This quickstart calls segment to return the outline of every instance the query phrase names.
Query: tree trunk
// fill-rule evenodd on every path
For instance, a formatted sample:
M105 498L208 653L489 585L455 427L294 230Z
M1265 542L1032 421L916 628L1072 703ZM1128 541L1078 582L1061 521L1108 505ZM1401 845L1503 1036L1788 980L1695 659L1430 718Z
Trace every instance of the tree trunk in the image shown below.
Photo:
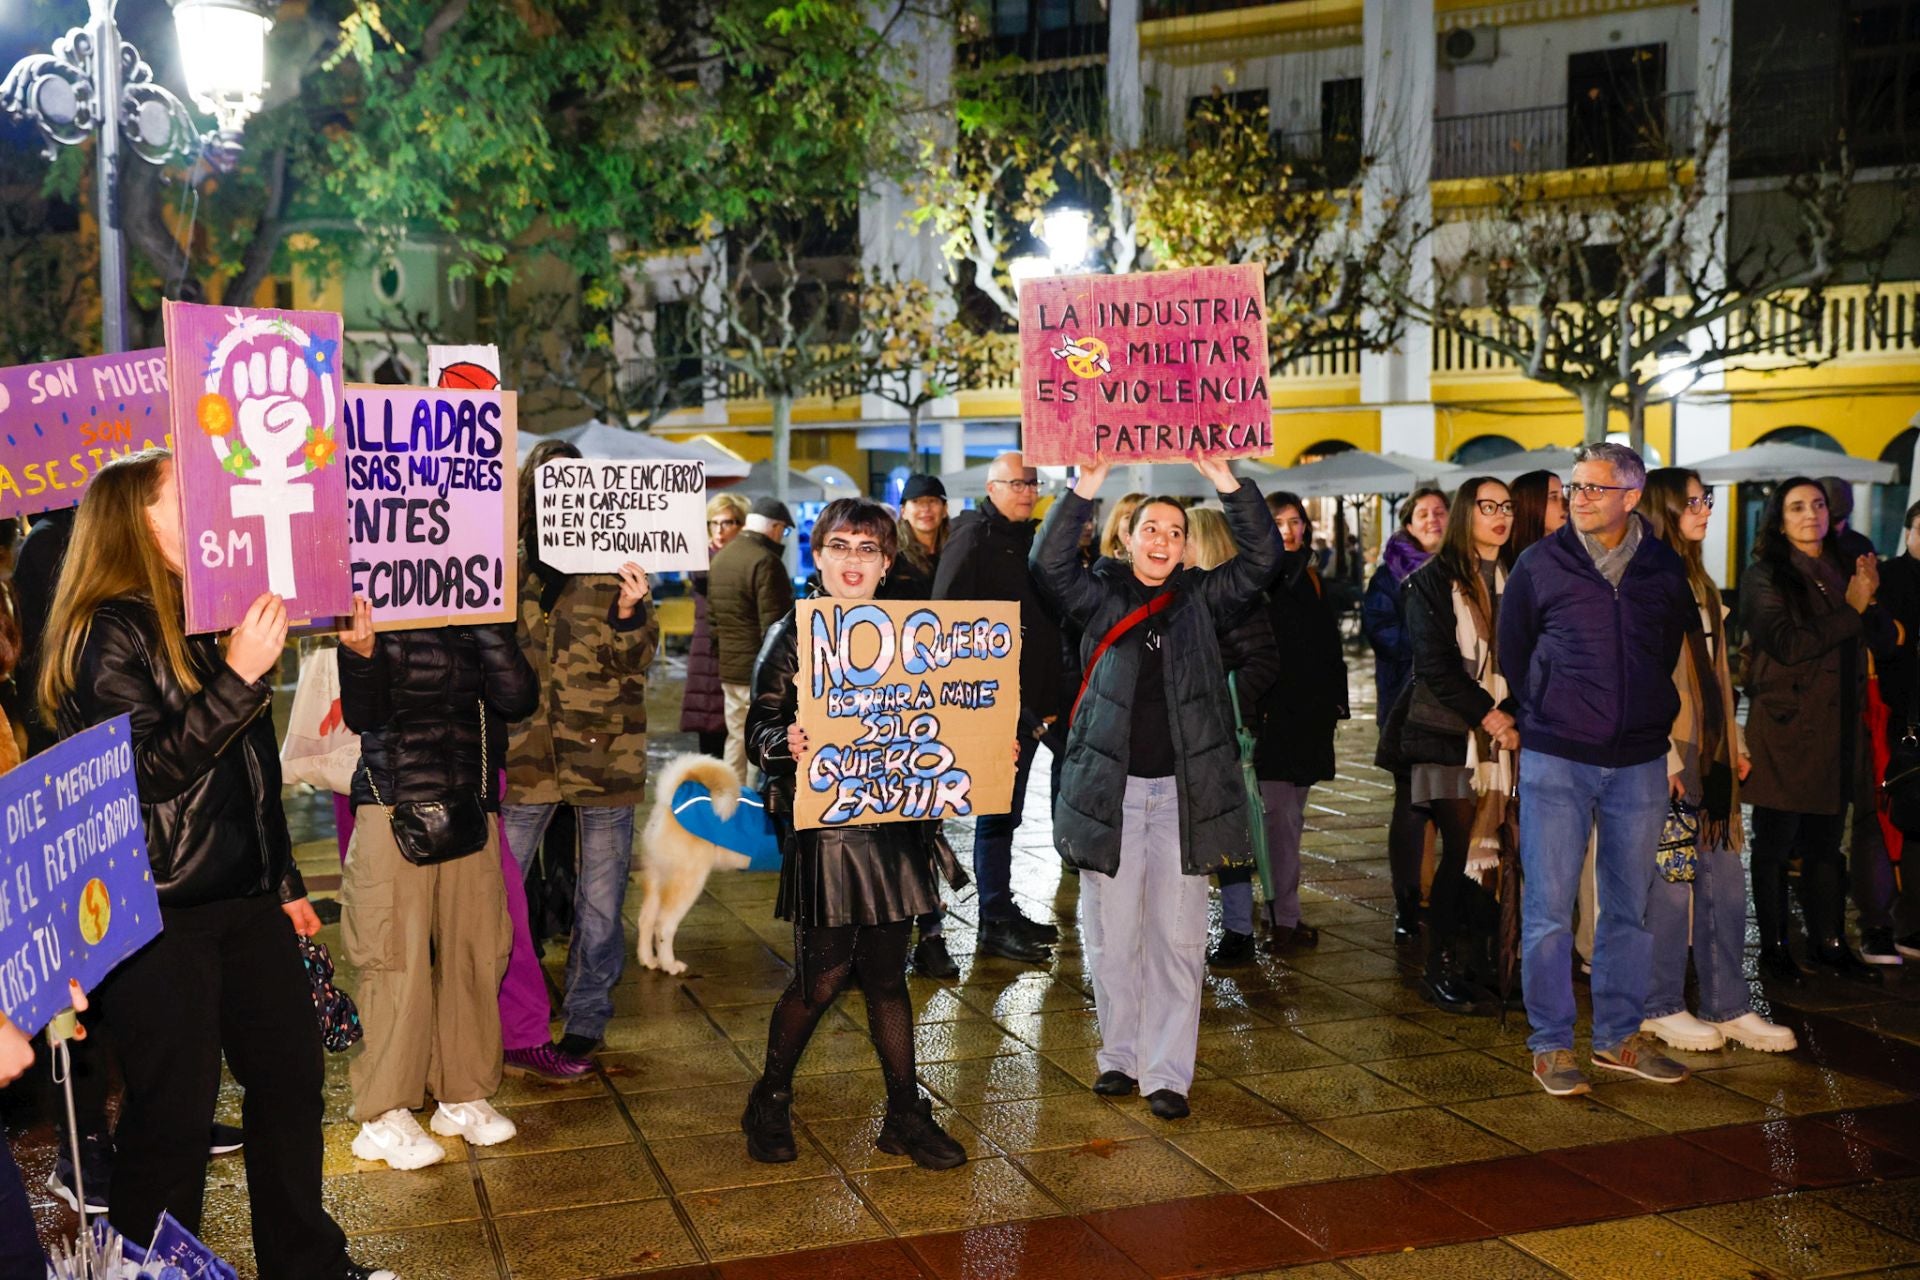
M907 437L908 451L911 457L910 469L913 474L920 473L922 465L919 425L923 407L917 402L907 406Z
M1646 438L1645 423L1647 402L1644 394L1630 391L1628 417L1629 446L1644 459L1647 457L1645 442Z
M777 393L770 396L772 412L772 440L773 496L783 503L787 502L790 494L791 448L791 421L793 398L789 393Z
M1610 409L1609 388L1596 386L1582 387L1579 393L1584 419L1584 442L1590 444L1605 442L1608 434Z

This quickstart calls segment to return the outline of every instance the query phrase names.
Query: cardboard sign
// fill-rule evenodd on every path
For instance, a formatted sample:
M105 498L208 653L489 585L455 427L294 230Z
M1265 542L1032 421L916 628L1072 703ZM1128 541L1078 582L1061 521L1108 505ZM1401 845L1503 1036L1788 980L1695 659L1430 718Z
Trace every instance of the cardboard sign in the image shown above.
M1232 457L1266 455L1273 447L1263 266L1254 263L1134 274L1039 278L1024 281L1020 294L1022 453L1028 465L1074 465L1104 454L1122 463L1207 456Z
M170 444L165 351L159 348L0 369L0 520L71 506L79 501L89 478L109 459L142 449Z
M338 365L343 323L337 314L166 303L164 311L175 456L186 538L185 594L188 632L197 633L232 628L263 591L280 594L294 619L342 616L351 611L345 469L338 456L344 395Z
M650 572L703 571L709 566L705 524L705 479L703 462L553 459L540 466L535 485L536 516L541 560L563 573L615 573L628 560Z
M795 788L795 825L801 829L966 817L1007 812L1011 804L1018 728L1020 627L1018 602L880 601L855 603L819 598L798 602L798 723L807 733L811 751Z
M21 1030L31 1035L70 1005L69 978L91 992L113 968L157 936L163 927L148 859L141 806L136 786L129 717L122 715L71 737L0 777L0 1006Z
M517 612L517 529L516 398L513 393L382 387L349 387L346 393L345 456L353 591L368 598L377 629L511 621Z
M429 344L428 349L428 385L448 389L497 390L501 384L500 360L497 347L491 344L461 345Z

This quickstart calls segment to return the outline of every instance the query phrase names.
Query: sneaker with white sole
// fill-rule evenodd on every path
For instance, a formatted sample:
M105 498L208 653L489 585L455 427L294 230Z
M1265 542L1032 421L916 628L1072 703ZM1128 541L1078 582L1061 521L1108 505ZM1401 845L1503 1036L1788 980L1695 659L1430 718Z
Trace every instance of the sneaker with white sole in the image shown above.
M1709 1024L1721 1032L1726 1040L1757 1051L1770 1053L1789 1052L1797 1048L1797 1038L1791 1029L1774 1024L1754 1012L1750 1011L1733 1020Z
M1591 1061L1596 1067L1632 1075L1659 1084L1677 1084L1685 1081L1690 1073L1687 1067L1661 1053L1654 1038L1643 1031L1634 1033L1618 1044L1609 1047L1593 1046Z
M1725 1038L1720 1030L1684 1010L1659 1018L1644 1020L1640 1031L1654 1036L1673 1048L1691 1051L1713 1051L1723 1047Z
M461 1103L440 1103L429 1124L433 1131L441 1136L459 1136L473 1146L488 1146L507 1141L516 1135L517 1129L513 1121L497 1112L485 1099Z
M1533 1074L1545 1091L1554 1096L1567 1097L1587 1094L1591 1088L1590 1082L1580 1070L1572 1050L1561 1049L1535 1054Z
M399 1280L398 1273L387 1268L372 1269L348 1259L344 1275L345 1280Z
M440 1162L445 1158L445 1150L422 1130L413 1114L405 1108L395 1108L365 1123L352 1144L352 1153L359 1159L372 1162L383 1162L397 1170L415 1170Z
M1896 952L1905 958L1920 961L1920 930L1900 937L1896 939L1895 946Z
M1898 966L1904 964L1903 954L1898 948L1891 928L1863 929L1858 950L1859 957L1870 965Z

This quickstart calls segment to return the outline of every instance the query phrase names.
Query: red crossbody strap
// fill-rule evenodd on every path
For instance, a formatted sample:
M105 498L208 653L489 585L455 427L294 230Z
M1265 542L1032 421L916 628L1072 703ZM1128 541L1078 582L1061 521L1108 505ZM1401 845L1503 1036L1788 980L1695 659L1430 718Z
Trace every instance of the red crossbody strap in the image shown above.
M1108 649L1130 631L1171 604L1175 593L1169 590L1138 607L1123 617L1102 637L1088 661L1069 718L1069 723L1077 714L1077 709L1086 692L1095 668Z

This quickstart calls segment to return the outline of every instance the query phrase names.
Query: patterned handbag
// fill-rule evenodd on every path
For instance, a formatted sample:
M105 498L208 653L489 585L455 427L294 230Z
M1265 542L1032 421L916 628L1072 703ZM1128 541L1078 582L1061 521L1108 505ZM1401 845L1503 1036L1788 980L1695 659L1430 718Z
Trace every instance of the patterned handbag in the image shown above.
M1656 862L1662 876L1670 883L1683 883L1695 881L1697 870L1698 809L1676 799L1671 801L1656 853Z
M296 935L302 959L309 978L315 1010L321 1029L323 1045L330 1052L344 1052L361 1039L364 1033L358 1009L351 996L334 984L334 964L325 945L312 938Z

